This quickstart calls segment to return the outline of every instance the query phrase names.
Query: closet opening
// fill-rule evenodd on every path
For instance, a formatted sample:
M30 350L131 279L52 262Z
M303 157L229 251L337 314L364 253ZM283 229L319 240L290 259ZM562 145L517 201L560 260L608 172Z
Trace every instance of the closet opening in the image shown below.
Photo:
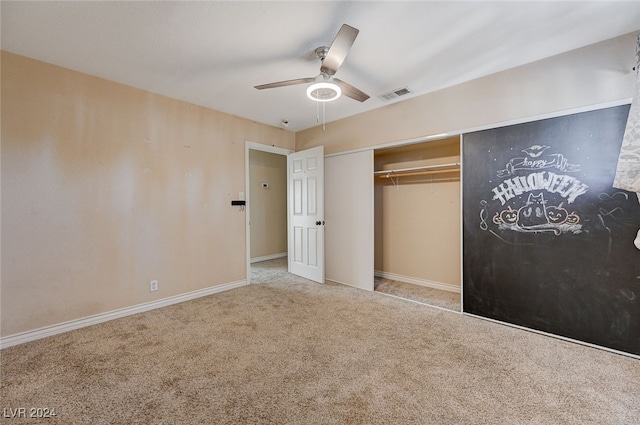
M374 262L375 272L374 291L461 313L461 180L460 176L461 150L461 140L459 136L444 139L376 150L374 154L374 193L375 253Z

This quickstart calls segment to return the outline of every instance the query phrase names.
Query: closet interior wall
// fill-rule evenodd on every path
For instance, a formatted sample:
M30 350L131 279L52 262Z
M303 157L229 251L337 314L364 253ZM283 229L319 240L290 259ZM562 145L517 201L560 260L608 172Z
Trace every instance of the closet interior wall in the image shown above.
M445 171L435 165L460 164L460 137L451 138L397 147L376 150L374 158L375 224L375 272L377 276L459 292L461 285L461 187L459 166L446 167ZM379 173L381 171L399 170L417 167L426 167L422 172Z

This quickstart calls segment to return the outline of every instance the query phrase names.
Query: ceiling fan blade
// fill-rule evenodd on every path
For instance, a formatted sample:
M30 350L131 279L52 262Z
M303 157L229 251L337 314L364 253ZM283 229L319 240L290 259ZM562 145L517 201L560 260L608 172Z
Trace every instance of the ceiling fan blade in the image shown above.
M332 43L322 63L321 72L331 75L335 74L343 62L347 55L359 32L359 30L344 23Z
M259 90L273 88L295 85L301 84L310 83L315 81L315 77L308 77L310 78L305 78L289 80L271 83L255 86L254 87Z
M355 100L362 102L366 101L370 96L360 90L349 84L343 81L333 77L333 81L342 89L342 94Z

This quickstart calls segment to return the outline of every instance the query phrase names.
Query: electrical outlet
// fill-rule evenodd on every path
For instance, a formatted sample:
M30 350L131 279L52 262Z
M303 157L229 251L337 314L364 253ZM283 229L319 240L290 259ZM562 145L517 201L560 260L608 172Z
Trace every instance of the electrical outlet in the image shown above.
M156 280L151 280L149 286L150 292L153 292L158 290L158 281Z

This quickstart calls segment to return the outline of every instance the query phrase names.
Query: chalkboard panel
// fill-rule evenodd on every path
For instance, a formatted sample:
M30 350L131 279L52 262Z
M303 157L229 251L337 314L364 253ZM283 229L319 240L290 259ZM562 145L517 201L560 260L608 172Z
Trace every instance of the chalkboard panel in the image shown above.
M633 243L640 228L640 206L636 194L612 187L629 106L616 107L466 134L463 141L463 311L470 313L614 349L640 355L640 251Z

